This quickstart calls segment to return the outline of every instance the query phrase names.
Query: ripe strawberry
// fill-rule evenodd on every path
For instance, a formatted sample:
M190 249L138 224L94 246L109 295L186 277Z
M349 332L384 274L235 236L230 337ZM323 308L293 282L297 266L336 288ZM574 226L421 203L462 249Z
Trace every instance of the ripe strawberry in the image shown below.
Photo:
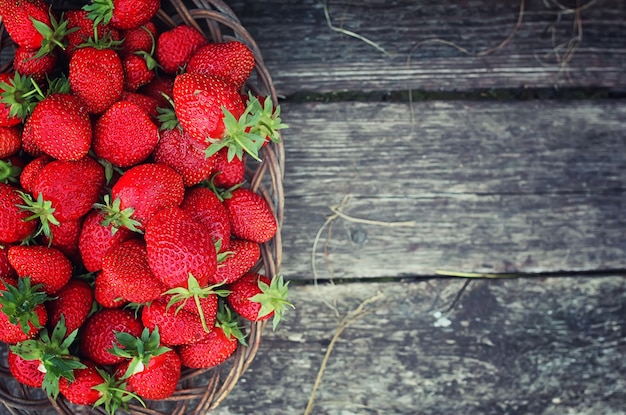
M137 52L151 52L155 48L156 40L158 36L157 26L152 21L133 29L126 30L121 32L121 36L123 40L118 52L123 58Z
M94 21L88 18L88 11L80 9L66 10L64 15L67 22L68 33L66 35L67 46L64 51L67 57L71 58L72 54L79 46L84 44L95 37L95 30L97 30L97 36L102 39L106 39L110 41L117 42L121 40L121 35L119 31L108 25L101 23L94 25Z
M25 220L30 216L28 212L21 210L19 206L22 202L18 189L10 184L0 183L0 244L8 244L22 241L28 238L35 232L36 222Z
M141 322L135 317L133 312L128 310L112 309L102 309L89 317L82 327L79 337L79 344L82 355L97 364L108 365L116 364L125 361L123 357L115 356L110 352L115 344L119 345L116 340L116 332L122 332L131 334L133 336L140 336L143 329Z
M50 224L78 219L89 212L93 204L97 202L105 182L103 166L88 155L78 161L68 161L54 160L45 165L38 173L33 184L33 194L38 196L36 200L24 196L24 208L34 213L32 217L37 217L41 222L41 231L45 235L50 236Z
M21 135L21 131L17 126L11 127L4 127L0 126L0 159L4 159L12 156L18 153L21 148L22 144Z
M163 209L180 205L184 196L184 186L181 176L169 167L162 164L145 163L133 167L126 171L115 184L112 189L111 195L114 203L108 203L106 199L104 204L98 204L97 207L103 210L106 218L105 225L111 224L116 228L125 227L134 230L143 228L153 215Z
M189 60L197 50L208 42L204 35L196 29L185 24L181 24L160 34L157 40L155 54L156 59L164 72L168 74L174 74L187 64Z
M156 62L152 63L150 59L136 54L132 54L122 59L122 63L124 70L125 77L124 90L129 91L135 91L144 85L148 84L155 76L155 72Z
M126 91L124 91L120 100L134 103L141 107L144 112L149 116L151 120L156 123L158 115L158 111L159 101L152 97L141 93Z
M147 159L156 146L159 139L158 127L153 123L143 109L136 104L125 101L118 101L109 107L101 116L96 123L94 131L93 149L97 157L104 159L119 167L131 167Z
M51 156L59 160L74 161L82 159L89 151L92 140L92 126L86 108L80 100L74 95L58 93L50 95L37 104L34 108L31 115L26 119L25 130L28 129L36 147Z
M41 32L42 26L38 28L34 21L41 22L39 23L50 28L52 24L47 4L42 0L2 0L0 3L0 14L3 18L4 25L11 39L19 46L32 50L36 50L40 48L46 43L44 36Z
M144 326L153 331L158 328L161 342L166 345L171 346L194 343L200 340L205 336L206 332L203 327L199 314L184 310L177 311L175 307L168 307L166 299L158 299L146 305L142 309L141 319Z
M49 298L44 292L40 290L38 285L32 286L29 278L20 278L16 281L7 278L3 280L4 288L0 288L0 341L10 344L15 344L28 339L34 338L45 325L48 317L44 304Z
M44 380L45 373L40 370L40 362L36 360L27 360L15 353L9 350L7 355L8 363L8 367L11 374L17 381L25 385L35 388L41 388Z
M286 284L281 276L277 275L271 280L266 276L256 273L251 272L246 274L235 282L226 287L231 291L226 300L231 309L244 318L251 321L256 321L268 319L273 316L273 324L274 330L282 318L287 306L294 307L287 301L288 291L288 281Z
M277 223L273 213L267 201L260 195L254 192L249 189L240 187L224 194L224 204L228 212L230 220L232 234L238 238L253 241L259 243L263 243L268 241L277 233Z
M216 194L210 189L203 187L195 187L187 190L180 208L191 216L193 219L202 224L208 229L212 237L214 243L220 241L220 252L229 250L231 241L231 234L230 221L227 210ZM213 281L215 277L211 277L208 281Z
M127 30L139 27L149 22L155 15L160 7L160 0L92 0L92 2L82 8L89 12L89 17L97 23L102 22L120 30Z
M55 248L62 252L68 259L74 263L78 263L80 259L78 246L80 233L82 222L82 218L61 222L58 225L54 224L50 224L50 236L43 235L41 239L44 244Z
M124 348L115 348L114 352L127 359L116 368L116 375L121 379L127 381L127 390L135 393L143 398L153 400L164 399L170 396L175 390L181 375L181 367L180 358L174 350L161 345L158 329L152 330L144 329L140 338L134 337L121 332L116 339Z
M102 273L96 282L101 284L105 282L110 285L110 290L115 293L126 302L145 303L155 300L167 289L153 274L149 267L145 243L138 239L131 239L112 247L105 256L102 263Z
M34 159L29 162L23 169L19 179L22 189L27 192L33 194L34 188L36 182L36 178L39 173L43 168L46 165L54 159L48 155L41 155Z
M173 207L157 212L147 224L145 230L145 239L149 265L154 275L168 287L186 286L190 274L196 278L200 286L205 286L212 275L216 272L217 264L217 257L215 247L208 229L199 223L178 207Z
M86 281L78 279L72 279L56 294L55 298L45 304L48 312L48 327L53 328L63 319L68 334L80 328L87 318L92 307L93 299L92 289Z
M191 368L208 368L217 366L227 360L236 350L239 343L246 344L244 335L241 331L236 318L226 306L222 306L217 319L215 327L199 341L192 344L180 345L176 349L180 357L183 366Z
M34 50L18 47L15 52L13 62L13 66L16 71L25 76L30 76L34 80L38 82L43 82L46 78L46 76L50 76L57 67L58 59L56 51L40 56L38 50Z
M101 45L96 46L88 46L75 50L69 62L69 80L73 93L83 101L89 113L94 114L102 113L119 100L124 88L124 69L120 58L116 51Z
M102 307L110 309L117 309L124 306L128 303L120 298L119 294L113 285L109 284L103 276L102 272L98 272L96 275L94 287L94 299Z
M60 393L71 403L79 405L94 405L103 395L103 393L94 388L105 383L105 379L97 368L92 362L84 361L85 367L74 371L74 380L71 382L64 378L60 379L59 384Z
M220 43L210 43L199 48L191 58L187 66L187 72L195 72L222 77L233 83L237 89L241 89L245 82L249 77L255 65L255 59L253 53L245 44L238 41L231 41Z
M88 213L83 222L79 237L78 246L83 264L86 270L90 272L98 271L102 269L102 262L104 257L111 248L132 237L132 232L126 228L120 228L116 230L110 225L106 226L102 222L106 219L100 210L93 210Z
M229 112L237 119L243 115L245 109L240 96L235 86L222 78L195 73L185 73L176 77L173 90L173 99L178 120L188 134L201 144L206 144L214 140L222 139L227 134L224 122L224 109Z
M260 245L255 242L237 239L232 239L227 254L223 260L218 263L218 267L216 273L209 281L210 284L215 284L222 283L229 284L234 282L246 273L251 270L253 266L257 263L260 257Z
M20 124L32 110L36 102L35 97L36 92L33 88L31 77L23 76L16 72L4 72L0 74L0 126L9 127Z
M45 154L37 145L35 142L34 134L33 136L31 125L24 125L22 132L22 149L25 154L32 157L32 158L36 158L41 156Z
M186 187L193 186L209 178L213 170L216 158L214 156L206 157L205 154L206 145L202 145L185 133L175 117L173 110L160 108L159 120L161 123L160 139L154 151L153 156L155 162L164 164L169 166L181 175L181 176Z
M245 169L246 158L245 153L242 158L235 157L228 161L228 148L223 148L215 153L216 162L212 179L215 187L227 189L243 183L245 176Z
M58 249L41 245L34 245L30 246L10 246L8 256L11 265L16 271L19 277L24 278L28 276L33 284L42 284L41 289L48 294L52 295L57 293L67 284L71 277L72 273L72 264Z

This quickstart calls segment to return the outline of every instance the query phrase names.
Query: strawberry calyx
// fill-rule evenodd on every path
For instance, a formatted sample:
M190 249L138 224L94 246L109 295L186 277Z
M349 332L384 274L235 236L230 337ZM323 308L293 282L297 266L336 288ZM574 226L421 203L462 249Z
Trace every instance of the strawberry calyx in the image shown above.
M2 307L0 311L6 315L11 324L19 324L23 332L27 335L30 331L30 324L36 328L41 328L42 326L35 309L40 305L51 299L45 292L41 290L42 284L31 285L30 277L19 278L17 287L3 281L5 289L0 292L0 303Z
M135 398L144 408L146 406L142 399L137 395L127 390L126 387L127 383L125 381L118 379L104 370L97 368L96 370L104 380L104 382L93 387L93 389L99 392L101 396L94 404L94 407L104 407L105 412L109 415L115 415L118 409L122 409L128 413L128 402Z
M94 27L101 23L108 25L113 15L114 5L112 0L92 0L91 4L84 5L82 9L88 12L88 18L94 21Z
M275 330L278 324L283 317L287 307L294 308L293 304L287 300L288 294L288 287L289 281L285 282L283 276L279 274L273 277L269 285L259 279L258 284L261 293L257 294L250 298L250 301L259 303L261 307L258 313L259 319L274 313L273 322L273 329Z
M68 21L61 16L61 20L57 20L53 13L50 11L49 16L51 25L50 26L45 23L30 17L31 22L37 31L42 35L43 39L40 47L33 58L35 59L43 57L52 53L57 47L65 51L66 45L64 42L66 35L79 29L77 27L68 29Z
M109 194L103 196L104 203L97 203L92 206L95 208L101 210L104 218L100 225L107 227L111 227L112 234L115 234L122 226L134 232L142 233L142 230L140 229L141 223L131 217L134 212L134 207L128 207L124 209L121 209L121 201L118 197L111 203Z
M37 199L33 199L30 195L21 191L17 191L24 202L24 205L16 205L21 209L32 213L32 215L26 218L25 221L39 219L40 225L36 232L34 233L33 238L42 234L52 242L52 237L50 225L59 225L60 223L53 214L56 210L52 205L52 201L44 200L42 193L38 194Z
M9 160L0 160L0 182L5 183L17 183L22 170L22 167L15 165Z
M15 353L24 359L30 361L35 360L39 361L39 370L45 373L42 386L47 395L56 399L59 394L59 381L61 377L66 378L70 382L75 380L73 370L87 368L78 358L70 353L70 348L74 342L78 333L78 329L67 335L64 316L62 314L60 319L51 334L44 327L37 339L26 340L10 347L11 351Z
M160 124L160 130L166 130L170 131L176 128L182 132L182 126L179 121L174 109L174 103L171 97L164 93L161 94L170 105L169 108L162 107L158 107L157 110L158 115L157 118Z
M144 328L140 337L136 337L126 332L115 332L116 340L122 347L114 344L113 348L109 350L111 354L131 360L126 371L120 380L124 380L135 374L142 372L148 367L150 360L171 350L171 349L161 344L158 326L151 332L148 328Z
M187 287L175 287L163 293L163 295L170 295L172 296L167 305L167 309L175 305L178 305L175 311L177 313L185 306L188 300L192 299L195 303L204 331L208 333L212 330L207 324L203 309L200 302L200 298L208 298L209 296L214 294L224 298L226 296L231 292L227 290L216 290L222 283L216 284L211 286L201 287L195 277L190 273L188 277Z
M0 95L0 103L5 104L9 109L9 117L17 117L23 120L31 113L38 101L37 96L41 92L31 76L23 76L16 72L14 76L7 82L0 82L0 90L4 91Z
M221 328L225 336L230 339L234 337L238 340L240 344L247 346L246 336L243 332L239 321L235 313L222 301L220 301L217 315L216 326Z
M281 110L279 105L274 108L273 100L266 98L262 102L255 96L249 93L248 105L252 108L250 113L255 117L252 128L257 134L268 138L274 142L280 142L281 140L280 130L289 128L288 124L283 123L280 117Z

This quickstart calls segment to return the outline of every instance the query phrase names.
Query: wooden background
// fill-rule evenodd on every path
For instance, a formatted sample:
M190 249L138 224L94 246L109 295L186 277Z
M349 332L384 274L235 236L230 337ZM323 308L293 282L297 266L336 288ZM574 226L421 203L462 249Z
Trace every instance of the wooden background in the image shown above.
M626 220L625 215L626 139L626 1L510 0L409 1L233 0L228 3L258 42L279 94L285 121L292 127L284 133L286 157L283 273L291 282L291 299L296 307L275 332L268 327L255 362L214 414L305 414L328 415L377 414L451 414L626 415ZM495 273L504 278L462 278L440 274Z

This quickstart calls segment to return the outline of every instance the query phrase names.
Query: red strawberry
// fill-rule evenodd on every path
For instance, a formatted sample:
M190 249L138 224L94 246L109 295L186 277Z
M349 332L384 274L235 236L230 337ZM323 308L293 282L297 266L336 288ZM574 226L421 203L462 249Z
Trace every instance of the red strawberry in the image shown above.
M34 50L18 47L15 52L13 62L13 66L16 71L25 76L31 76L35 81L40 82L44 81L57 67L58 59L56 52L52 52L39 57L39 50Z
M10 344L15 344L28 339L34 338L45 325L48 317L44 304L49 298L44 292L39 290L40 285L31 286L30 278L20 278L16 281L7 278L3 280L4 287L0 288L0 341Z
M241 88L249 77L255 65L255 59L253 53L245 44L238 41L230 41L221 43L210 43L203 46L191 57L187 66L187 72L194 72L223 77L234 84L238 90Z
M119 30L127 30L139 27L149 22L154 16L160 8L160 0L110 0L98 1L94 0L83 8L89 12L89 17L97 23L101 21Z
M162 164L145 163L133 167L126 171L115 184L112 189L113 204L107 203L97 206L103 209L110 222L117 228L124 226L136 229L144 227L149 220L158 212L169 207L179 206L184 196L184 186L181 176L169 167Z
M124 90L128 91L135 91L142 86L147 84L154 78L155 74L154 70L157 64L152 64L150 60L142 56L136 54L132 54L123 58L122 62L125 76Z
M285 283L282 276L278 275L271 280L266 276L256 273L250 273L246 274L228 287L231 292L226 299L229 306L242 317L251 321L256 321L268 319L273 316L273 326L276 327L282 317L287 307L292 305L287 301L288 291L288 283Z
M222 78L195 73L185 73L176 77L173 90L173 98L177 117L184 130L197 141L202 144L208 144L211 139L216 140L222 139L227 134L224 122L224 113L223 108L232 114L235 119L239 119L244 112L243 102L235 86Z
M158 116L158 111L159 101L152 97L141 93L132 92L128 91L124 91L120 100L131 102L136 104L141 107L144 112L149 116L151 120L156 121Z
M199 316L199 314L183 310L177 311L175 306L168 307L167 301L163 299L159 299L148 304L142 308L142 313L141 318L143 325L151 330L155 330L158 327L161 342L166 345L171 346L193 343L202 339L206 334Z
M72 279L56 294L55 298L47 302L46 306L49 316L48 327L53 328L60 322L62 317L68 334L80 328L87 318L92 306L93 300L93 296L92 289L86 281L76 279Z
M98 272L95 279L94 290L94 298L96 302L104 308L115 309L119 308L127 304L127 302L120 298L119 294L113 285L108 282L101 272Z
M42 0L2 0L0 3L0 15L2 15L4 25L11 39L19 46L32 50L38 50L44 43L44 36L36 27L33 20L39 22L48 27L52 26L48 5Z
M102 273L95 283L101 283L105 282L110 285L110 289L126 302L145 303L155 300L168 289L153 275L149 267L145 243L141 240L133 239L121 243L111 248L103 260Z
M42 242L61 251L68 259L74 262L78 262L79 258L79 250L78 248L79 238L82 222L82 218L61 222L57 225L52 223L50 226L50 236L43 235Z
M54 159L48 155L42 155L32 160L25 166L20 176L20 184L25 191L32 194L34 190L34 187L36 182L36 178L39 173L43 168L46 165Z
M222 283L229 284L234 282L246 273L251 270L253 266L257 263L260 257L260 245L254 242L245 240L233 239L230 244L227 255L218 265L217 272L209 281L210 284L215 284Z
M30 216L28 212L21 210L19 206L23 201L17 188L8 184L0 183L0 244L20 242L30 237L35 232L36 222L25 220Z
M100 210L92 210L85 218L80 232L78 245L83 264L88 272L94 272L102 269L102 262L104 257L111 248L128 239L132 236L132 232L125 228L120 228L114 231L111 225L107 226L102 223L105 218Z
M229 249L231 240L231 234L230 221L227 210L216 194L210 189L203 187L195 187L187 190L180 208L191 216L195 220L207 227L215 244L220 241L220 251L225 251Z
M4 159L12 156L18 153L22 145L21 134L21 130L17 127L4 127L0 126L0 159Z
M207 43L207 40L203 34L193 27L182 24L171 29L161 33L157 40L155 54L157 61L165 73L174 74L187 64L189 60L198 49Z
M64 52L69 59L80 44L81 46L95 37L94 28L94 21L88 18L88 11L80 9L66 10L64 15L66 19L68 31L73 30L66 35L67 46ZM95 26L97 30L97 36L101 39L106 39L112 41L119 41L121 38L120 32L109 25L100 23Z
M25 130L29 129L30 134L36 146L47 154L57 159L74 161L82 159L89 151L92 140L92 128L88 113L82 102L75 96L69 94L57 93L49 96L36 105L31 115L26 120Z
M154 275L168 287L186 286L190 274L196 278L200 286L205 286L212 275L216 272L217 264L217 259L215 247L208 229L199 223L178 207L173 207L168 209L164 209L154 215L145 227L145 238L149 264Z
M94 387L105 384L105 379L95 365L91 362L86 361L82 363L87 367L74 370L74 380L71 382L65 378L61 378L59 382L60 393L71 403L79 405L93 405L105 394Z
M7 358L8 360L8 367L11 374L17 381L25 385L35 388L41 388L44 380L45 374L40 368L40 361L36 360L27 360L15 353L9 350Z
M28 125L24 125L22 132L22 149L25 154L30 156L36 158L45 154L37 145L35 142L35 138L30 124Z
M240 187L224 195L224 204L228 212L230 220L232 234L238 238L253 241L259 243L263 243L268 241L277 233L277 223L273 213L267 201L260 195L254 192L249 189Z
M102 113L120 99L124 86L124 69L120 58L115 50L104 47L93 47L89 46L75 50L69 62L69 80L73 93L83 101L89 113L96 114Z
M106 160L119 167L131 167L147 159L156 146L159 139L158 127L153 123L143 109L136 104L125 101L118 101L108 108L97 121L94 130L93 150L98 157Z
M133 312L128 310L110 309L102 309L88 318L81 329L79 345L83 356L97 364L108 365L116 364L126 360L122 357L116 356L109 351L113 348L114 344L119 344L116 340L116 332L122 332L127 333L133 336L140 336L143 329L141 322L135 317Z
M216 158L216 162L214 170L214 174L212 179L215 187L227 189L243 183L245 176L245 168L246 158L245 154L242 158L235 157L228 161L228 148L222 148L215 154Z
M72 272L72 264L58 249L46 246L38 245L30 246L13 246L9 248L8 257L11 264L20 278L30 277L32 284L41 284L44 292L51 295L55 294L65 286L71 278Z
M118 52L123 57L140 52L150 53L155 46L158 33L156 26L153 22L148 22L145 24L136 28L123 31L121 34L123 41Z

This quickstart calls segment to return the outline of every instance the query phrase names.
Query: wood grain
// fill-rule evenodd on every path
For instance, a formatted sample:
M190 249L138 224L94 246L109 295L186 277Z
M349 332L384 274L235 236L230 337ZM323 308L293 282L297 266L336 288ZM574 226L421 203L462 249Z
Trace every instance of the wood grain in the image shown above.
M256 413L258 408L279 415L302 414L327 347L340 320L323 300L335 302L341 318L357 307L360 302L381 292L384 297L366 309L372 312L357 320L343 332L332 352L318 392L313 413L321 415L358 414L575 414L624 414L626 362L621 355L626 346L624 314L626 295L623 275L590 278L570 278L566 277L474 281L452 309L448 311L464 280L420 280L404 283L352 283L335 285L292 287L292 298L297 308L275 332L267 331L257 359L214 415Z
M349 90L353 91L396 90L463 91L494 88L577 87L602 87L622 89L626 83L626 2L601 0L591 2L577 14L573 12L576 2L525 0L521 23L507 44L500 46L514 30L520 14L520 0L510 0L495 2L480 0L454 2L398 0L394 1L306 0L298 2L283 0L247 1L238 0L229 3L259 44L279 92L286 95L304 91L327 92ZM365 37L384 49L385 53L359 39L330 29L324 14L325 2L332 24L336 27ZM433 39L457 44L465 52Z
M324 231L315 255L320 278L396 277L406 275L433 275L437 269L483 272L542 272L626 269L626 221L624 214L626 171L626 106L618 101L558 101L486 102L420 102L413 105L414 121L408 104L341 103L327 104L284 104L284 115L291 128L285 132L286 163L285 184L286 203L283 236L284 253L283 272L292 279L312 279L311 253L316 234L332 213L328 207L339 204L346 194L352 196L343 211L352 217L380 221L416 221L414 226L392 227L364 224L342 219L334 220L330 236Z

